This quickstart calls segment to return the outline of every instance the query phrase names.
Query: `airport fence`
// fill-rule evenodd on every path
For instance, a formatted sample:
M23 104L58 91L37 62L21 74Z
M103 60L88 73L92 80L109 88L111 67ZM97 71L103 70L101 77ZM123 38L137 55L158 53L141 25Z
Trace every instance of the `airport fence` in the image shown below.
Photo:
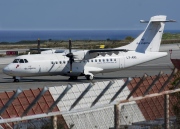
M65 86L56 86L47 88L47 87L35 89L25 90L17 89L17 91L0 93L0 117L1 115L0 124L0 128L47 128L50 126L54 128L60 128L64 129L73 128L81 129L86 128L116 128L114 129L131 125L131 128L136 127L139 121L148 121L155 120L158 118L165 118L163 123L161 126L167 127L169 122L169 117L174 115L173 110L173 103L176 103L178 101L172 96L168 95L180 91L177 83L172 90L172 86L171 82L176 78L178 70L174 69L171 75L165 75L161 72L155 76L147 76L146 74L142 77L120 79L116 79L108 81L96 82L77 84L73 85L69 84ZM150 127L147 123L140 123L145 126Z

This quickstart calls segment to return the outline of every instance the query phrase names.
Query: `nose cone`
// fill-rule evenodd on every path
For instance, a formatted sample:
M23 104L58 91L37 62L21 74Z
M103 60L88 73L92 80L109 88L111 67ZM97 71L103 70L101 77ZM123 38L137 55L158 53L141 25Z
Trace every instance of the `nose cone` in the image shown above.
M3 73L9 75L10 71L9 67L7 66L3 69Z

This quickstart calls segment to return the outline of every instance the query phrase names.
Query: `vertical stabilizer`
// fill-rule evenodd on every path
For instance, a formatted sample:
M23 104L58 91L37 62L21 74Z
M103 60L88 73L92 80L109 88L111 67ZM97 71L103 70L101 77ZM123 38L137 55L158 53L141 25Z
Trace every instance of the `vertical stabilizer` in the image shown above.
M155 52L159 51L159 49L163 32L164 30L165 22L175 22L171 20L170 21L166 21L166 16L162 15L158 15L160 16L155 16L151 17L150 21L147 21L141 20L142 23L148 23L147 27L146 28L134 41L129 44L125 46L119 48L131 50L133 50L137 52L144 53L147 51L151 52Z
M137 44L136 50L137 52L141 52L144 53L146 51L150 51L155 52L159 51L159 49L161 41L162 36L164 29L165 24L164 21L166 21L166 16L154 16L153 18L152 16L146 28L142 37L138 43Z

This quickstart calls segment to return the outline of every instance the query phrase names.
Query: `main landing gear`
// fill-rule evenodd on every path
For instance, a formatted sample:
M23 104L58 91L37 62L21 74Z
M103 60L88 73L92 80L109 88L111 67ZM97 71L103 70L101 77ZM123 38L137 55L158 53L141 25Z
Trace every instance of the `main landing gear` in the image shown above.
M93 80L93 76L91 75L85 75L86 79L89 80Z
M19 82L20 81L20 77L13 77L14 81L15 82Z
M93 80L93 76L91 75L85 75L86 79L89 80ZM69 80L77 80L78 78L78 76L70 76Z
M70 76L69 80L77 80L78 78L78 76Z

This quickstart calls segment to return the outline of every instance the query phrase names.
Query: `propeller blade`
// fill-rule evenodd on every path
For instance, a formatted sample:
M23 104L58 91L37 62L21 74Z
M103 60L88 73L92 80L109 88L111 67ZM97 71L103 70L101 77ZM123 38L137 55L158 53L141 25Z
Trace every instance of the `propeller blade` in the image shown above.
M69 53L65 55L69 58L70 67L70 71L69 71L71 74L72 70L72 64L74 61L74 56L72 52L71 54L72 43L71 45L71 40L69 40Z
M71 41L70 39L69 42L69 53L71 53L71 47L72 49Z
M72 66L73 60L74 59L70 58L70 72L72 72Z

